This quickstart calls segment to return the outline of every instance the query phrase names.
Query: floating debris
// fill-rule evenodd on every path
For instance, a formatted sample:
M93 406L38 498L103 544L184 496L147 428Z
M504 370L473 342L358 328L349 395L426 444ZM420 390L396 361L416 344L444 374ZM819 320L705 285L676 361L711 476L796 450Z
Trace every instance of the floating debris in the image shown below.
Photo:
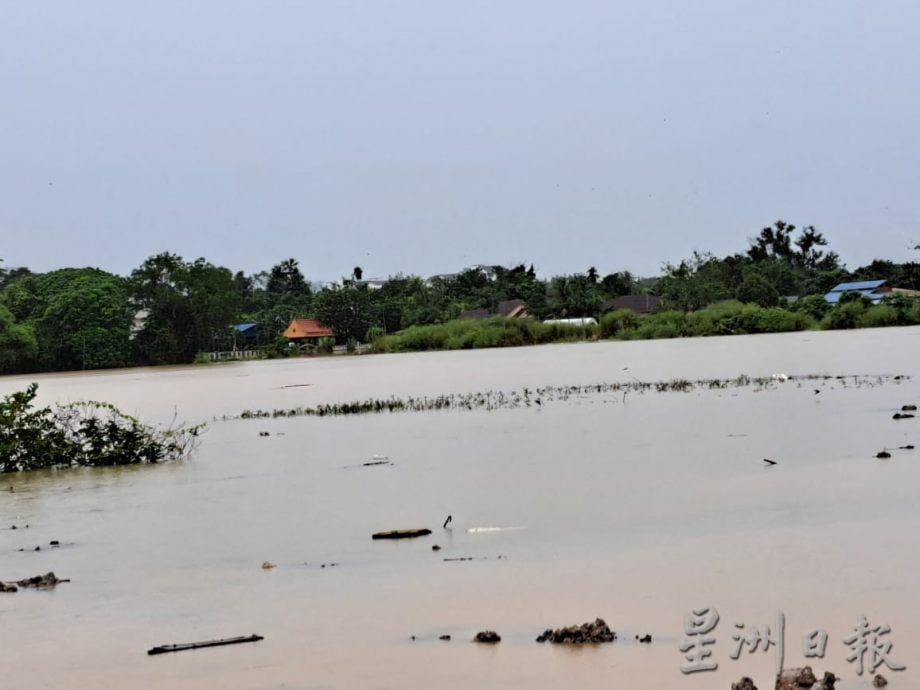
M887 686L888 682L884 676L880 674L876 674L873 680L873 687L878 688Z
M917 411L918 408L916 404L906 404L902 406L901 410L904 411Z
M253 635L190 643L172 644L157 646L147 651L148 655L156 655L165 653L212 647L230 645L264 640L263 636L253 634Z
M481 643L486 643L493 644L501 641L501 637L497 632L490 630L486 630L477 633L473 640L474 642Z
M911 444L907 444L909 445L900 446L899 449L904 450L912 450L916 447L915 446Z
M743 677L736 683L732 683L731 690L758 690L753 681L750 677Z
M277 565L276 564L269 561L264 561L261 566L262 570L267 570L272 569L277 567Z
M431 534L431 530L423 528L424 529L406 529L385 531L372 534L372 539L376 540L389 539L397 539L414 538L424 536Z
M431 547L432 549L432 551L440 551L442 547L440 545L436 544L435 544Z
M49 572L43 575L38 575L25 579L12 582L0 582L0 592L15 592L20 588L50 589L61 583L71 582L69 579L58 579L53 572Z
M652 638L651 634L647 634L643 636L636 636L636 639L641 643L645 643L647 644L652 642Z
M887 459L891 458L891 453L887 451L881 451L877 453L875 457L879 459Z
M451 635L447 634L439 636L439 640L446 641L450 641L451 639Z
M764 457L763 462L767 463L768 467L771 466L778 464L777 461L772 460Z
M784 669L778 677L776 681L775 690L800 690L806 688L810 690L833 690L838 679L832 672L826 672L820 682L809 665L801 668Z
M897 412L891 417L895 420L908 419L914 418L915 415L908 413L903 413Z
M535 639L540 643L550 642L556 644L610 643L616 639L616 633L611 631L603 619L598 618L593 622L588 622L581 625L575 625L554 630L547 629Z
M781 379L741 375L732 379L704 379L692 380L680 379L658 382L646 382L635 380L627 382L561 386L547 386L531 390L527 388L508 392L491 390L486 392L445 394L433 397L425 396L418 397L375 399L305 407L284 408L271 410L246 410L233 419L252 419L311 416L324 416L448 410L494 410L530 407L534 404L541 406L548 402L563 402L575 397L602 396L609 399L609 394L658 392L690 392L696 390L718 390L734 388L753 387L757 390L776 389L783 381L838 381L843 385L881 385L892 381L899 382L909 378L902 375L895 376L887 375L843 376L817 375L787 376Z

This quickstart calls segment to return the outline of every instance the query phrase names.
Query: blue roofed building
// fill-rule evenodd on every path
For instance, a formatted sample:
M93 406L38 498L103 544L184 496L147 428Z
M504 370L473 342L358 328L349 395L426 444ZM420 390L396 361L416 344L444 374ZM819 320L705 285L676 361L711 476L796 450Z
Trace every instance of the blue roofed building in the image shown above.
M887 280L875 280L873 281L865 281L841 283L832 288L824 297L827 302L833 304L837 304L845 292L855 292L877 304L887 295L892 292L892 287Z
M258 339L259 331L258 323L241 323L232 326L233 342L233 349L235 350L242 344L248 344L252 343Z

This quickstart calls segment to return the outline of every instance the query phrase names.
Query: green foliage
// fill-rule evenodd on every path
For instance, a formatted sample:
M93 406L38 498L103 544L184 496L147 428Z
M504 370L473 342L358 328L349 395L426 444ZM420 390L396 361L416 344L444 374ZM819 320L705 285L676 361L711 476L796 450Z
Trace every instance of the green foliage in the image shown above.
M812 294L801 298L795 301L790 307L792 311L806 314L817 321L820 321L833 306L827 301L822 294Z
M162 364L192 361L197 352L229 349L232 342L231 327L239 315L240 296L238 285L229 269L215 266L201 258L189 264L176 255L165 253L147 259L130 277L135 304L147 314L144 324L132 343L135 362L146 364Z
M38 347L32 326L17 324L13 316L7 308L0 304L0 374L18 373L28 371L32 368L37 357Z
M0 299L23 325L28 325L34 333L37 351L32 363L45 370L66 370L124 366L129 363L129 329L131 321L128 288L124 278L96 269L63 269L40 275L30 275L6 287Z
M290 258L271 268L266 287L267 292L275 294L302 294L309 293L309 288L302 273L299 268L299 264L296 259Z
M321 338L317 346L317 352L324 354L332 354L334 350L335 344L335 339L330 337Z
M375 326L368 329L367 336L367 340L371 343L384 336L386 332L384 328L379 326Z
M315 298L315 312L318 319L333 330L338 342L344 343L351 339L364 340L369 329L374 323L374 313L369 291L365 287L346 286L341 288L323 290Z
M874 305L868 300L855 293L853 298L849 293L844 295L840 302L826 313L820 324L823 329L842 329L915 325L920 324L920 300L896 295L891 297L886 297L880 304Z
M34 404L38 384L32 384L24 391L19 391L0 399L0 473L49 468L155 463L180 459L190 456L202 427L177 427L161 430L144 425L134 418L122 413L110 404L90 401L61 406L37 408Z
M293 318L317 318L334 329L339 343L380 341L378 349L454 349L521 344L589 337L646 338L787 330L812 327L817 320L826 328L917 324L920 306L904 297L885 302L891 308L875 312L869 303L837 311L820 297L840 281L886 279L898 287L920 289L920 264L878 260L849 273L813 225L801 229L779 220L750 241L748 250L721 257L699 252L674 265L665 264L662 277L637 278L626 271L605 274L593 265L584 272L538 280L534 266L477 266L456 274L424 280L416 276L393 275L381 288L363 281L364 271L357 265L340 286L324 288L314 295L295 258L285 259L268 270L248 275L199 260L190 263L169 252L150 257L126 279L93 269L65 269L40 276L25 268L0 270L0 373L191 362L197 353L253 347L270 356L294 356L301 353L280 336ZM578 332L537 325L451 325L462 311L479 308L495 314L503 301L521 299L534 319L600 316L606 301L624 294L661 294L667 311L652 318L621 312L605 315L597 329ZM245 321L259 325L253 337L234 337L232 326ZM805 295L788 310L756 311L782 304L782 296ZM721 304L735 299L748 303L754 310ZM852 299L864 302L860 296L843 296L842 308Z
M745 303L750 303L758 305L762 307L773 307L779 304L780 295L771 283L764 277L758 273L748 272L745 276L736 291L736 297L738 301Z
M585 340L597 338L598 330L596 326L579 326L564 324L543 324L530 319L509 319L497 317L491 319L452 321L437 325L411 327L397 334L380 337L373 344L373 352L406 352L411 351L472 349L540 344L552 342Z
M753 304L745 304L735 301L728 301L695 312L665 311L643 315L633 314L630 322L625 321L622 327L617 328L615 319L611 318L606 331L621 339L653 339L683 337L766 333L804 330L815 327L815 322L809 315L775 307L764 308ZM601 329L604 334L605 321L601 320ZM607 317L613 317L619 312L614 312Z
M640 319L639 315L634 311L627 309L619 309L604 315L599 322L600 334L601 338L611 338L616 336L626 330L634 329L639 325Z

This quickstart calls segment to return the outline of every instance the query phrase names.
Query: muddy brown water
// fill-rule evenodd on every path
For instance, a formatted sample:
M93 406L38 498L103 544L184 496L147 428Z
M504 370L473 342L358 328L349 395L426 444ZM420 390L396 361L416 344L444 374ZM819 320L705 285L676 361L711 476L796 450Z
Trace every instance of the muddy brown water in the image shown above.
M786 614L785 665L802 663L802 633L820 627L830 636L825 657L813 665L845 676L841 688L869 687L846 660L845 643L860 615L891 626L892 657L908 666L900 675L883 669L894 687L920 687L920 561L920 452L896 449L920 441L920 419L891 420L899 406L920 401L920 328L623 343L600 343L468 352L327 358L0 379L0 394L38 380L42 402L105 399L150 421L206 421L244 411L362 399L602 382L783 374L903 374L911 379L855 385L846 380L721 390L578 397L531 408L211 422L194 459L180 464L0 476L0 579L11 580L49 571L73 580L50 591L0 594L0 689L232 689L331 688L727 688L743 674L770 689L774 649L729 658L737 623L772 626L777 611ZM714 605L721 615L712 657L720 666L716 672L681 675L683 618L691 609ZM580 649L536 644L542 630L592 620L600 615L622 638L613 644ZM149 657L145 650L156 645L252 634L265 635L259 643ZM371 541L376 530L429 527L434 534L414 541ZM496 646L468 642L482 629L496 629L504 639ZM378 454L393 464L362 467ZM639 645L634 635L652 634L652 645ZM893 449L889 461L873 457L882 448Z

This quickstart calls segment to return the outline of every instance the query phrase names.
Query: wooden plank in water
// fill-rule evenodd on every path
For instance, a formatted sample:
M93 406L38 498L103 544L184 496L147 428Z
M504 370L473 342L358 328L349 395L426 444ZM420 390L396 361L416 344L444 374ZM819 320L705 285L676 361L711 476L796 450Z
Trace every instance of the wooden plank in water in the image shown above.
M396 539L413 538L431 534L431 529L403 529L401 530L393 530L380 532L372 534L372 539Z
M263 640L264 636L255 635L244 636L190 643L171 644L154 647L148 650L148 655L152 655L196 649L252 642Z

